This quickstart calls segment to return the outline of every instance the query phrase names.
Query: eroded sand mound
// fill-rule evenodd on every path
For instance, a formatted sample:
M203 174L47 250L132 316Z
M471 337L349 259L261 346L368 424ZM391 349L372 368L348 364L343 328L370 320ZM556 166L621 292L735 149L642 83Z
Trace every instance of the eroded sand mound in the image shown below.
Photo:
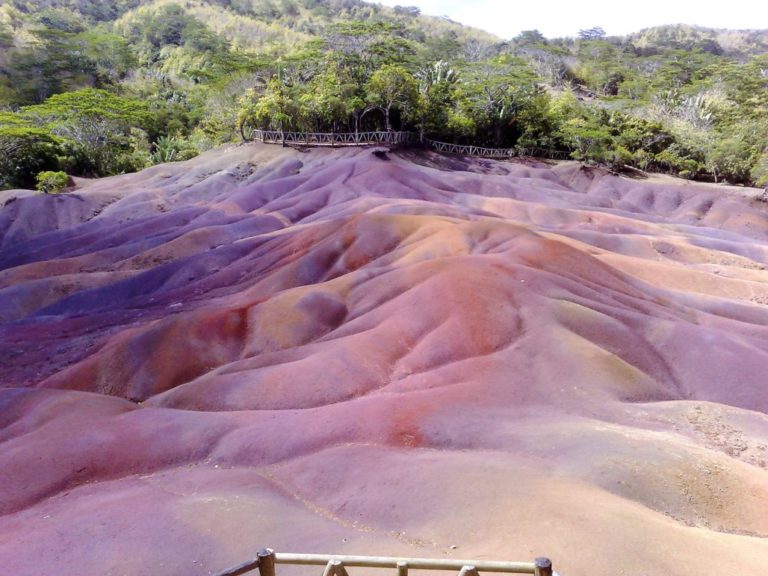
M768 210L761 203L716 187L632 181L570 163L555 165L469 161L408 152L379 158L366 149L297 151L250 145L87 185L71 195L20 197L0 209L0 544L3 574L205 575L248 558L265 545L277 550L523 560L548 554L564 576L727 574L738 567L754 574L768 574Z

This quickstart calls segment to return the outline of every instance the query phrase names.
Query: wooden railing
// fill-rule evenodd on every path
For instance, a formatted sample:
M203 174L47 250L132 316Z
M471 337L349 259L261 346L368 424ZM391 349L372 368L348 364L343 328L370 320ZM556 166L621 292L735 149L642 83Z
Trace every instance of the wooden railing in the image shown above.
M338 147L376 145L378 144L394 146L424 146L441 153L497 159L508 159L514 157L531 156L558 159L569 159L569 153L565 151L536 148L489 148L470 145L462 145L437 141L420 137L417 133L402 131L384 131L345 133L314 133L253 130L249 134L249 139L263 143L313 147Z
M270 549L264 549L259 552L256 558L240 565L218 573L216 576L240 576L258 569L259 576L276 576L276 564L325 566L322 576L349 576L346 568L351 567L382 568L396 569L398 576L408 576L409 569L420 570L459 570L459 576L479 576L479 572L486 572L520 574L533 574L537 576L556 576L553 571L551 561L546 558L538 558L531 562L508 562L411 558L299 554L277 553Z
M487 148L469 145L460 145L442 142L426 139L425 144L429 147L439 152L468 156L474 156L497 159L508 159L519 154L516 148Z
M514 157L532 157L558 159L566 160L570 158L570 154L568 151L540 148L524 148L520 147L504 148L488 148L469 145L461 145L425 139L424 142L426 146L440 152L465 156L474 156L495 159L508 159Z
M567 160L572 159L569 151L534 147L526 148L518 147L516 156L521 157L530 157L545 158L563 160Z
M417 134L410 132L379 131L375 132L339 133L313 133L255 130L250 134L254 140L259 142L289 145L300 145L317 147L356 146L381 144L394 145L406 145L418 143L419 139Z

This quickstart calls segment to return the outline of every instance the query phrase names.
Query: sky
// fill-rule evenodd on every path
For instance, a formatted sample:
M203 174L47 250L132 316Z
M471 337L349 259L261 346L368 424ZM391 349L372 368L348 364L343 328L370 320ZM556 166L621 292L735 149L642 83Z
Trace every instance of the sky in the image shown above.
M602 0L376 0L382 5L418 6L424 14L439 16L445 15L458 22L486 30L508 40L524 30L537 29L549 38L569 36L577 36L579 30L599 26L610 35L623 35L656 25L681 23L720 28L743 29L768 29L768 5L761 3L765 0L728 0L724 2L699 2L672 0L609 1Z

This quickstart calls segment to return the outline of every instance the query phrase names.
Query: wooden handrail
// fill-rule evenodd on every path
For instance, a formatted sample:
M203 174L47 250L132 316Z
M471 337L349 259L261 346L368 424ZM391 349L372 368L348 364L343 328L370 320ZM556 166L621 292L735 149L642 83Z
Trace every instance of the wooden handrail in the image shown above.
M275 576L275 565L280 564L325 566L324 576L348 576L346 567L388 568L397 570L398 576L407 576L409 569L428 570L459 570L459 576L478 576L479 572L509 573L516 574L533 574L537 576L553 576L551 560L544 558L538 558L533 562L512 562L390 557L307 554L276 553L268 548L260 551L254 559L219 573L215 576L239 576L258 569L261 576Z
M292 132L261 130L255 130L251 133L253 140L268 143L297 144L312 146L360 145L381 144L410 144L418 141L418 136L411 132L380 132L334 133L314 133Z
M404 131L396 132L386 132L382 131L347 133L330 133L326 132L316 133L290 132L265 130L252 130L252 139L264 143L288 145L299 145L316 147L361 146L380 144L401 145L423 145L443 153L499 159L506 159L523 156L535 156L552 158L565 159L569 157L568 152L538 148L489 148L470 145L462 145L437 141L421 137L416 133Z

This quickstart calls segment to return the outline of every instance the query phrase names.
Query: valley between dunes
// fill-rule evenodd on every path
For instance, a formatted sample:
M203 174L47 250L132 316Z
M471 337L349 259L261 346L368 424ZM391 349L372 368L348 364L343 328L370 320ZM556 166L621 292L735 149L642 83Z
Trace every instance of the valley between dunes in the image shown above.
M495 162L404 151L378 156L371 149L313 150L247 145L128 175L83 183L74 193L57 196L0 193L0 407L0 573L19 575L205 575L242 562L267 545L279 551L517 560L549 555L561 576L768 573L768 205L749 197L750 191L681 182L625 179L575 163Z

